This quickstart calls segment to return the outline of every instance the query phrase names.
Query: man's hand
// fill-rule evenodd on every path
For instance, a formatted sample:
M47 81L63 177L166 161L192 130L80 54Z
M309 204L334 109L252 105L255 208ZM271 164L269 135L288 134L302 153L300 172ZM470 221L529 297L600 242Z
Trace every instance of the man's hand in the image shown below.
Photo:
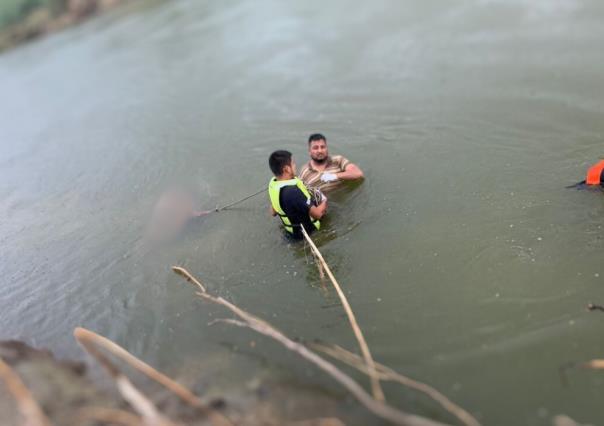
M320 204L327 201L327 198L323 192L322 192L318 189L316 189L316 190L320 196L321 197L319 203Z
M321 181L325 183L330 182L332 182L338 180L338 176L336 174L332 173L322 173L321 177Z
M312 206L309 211L309 215L314 219L320 219L323 217L327 210L327 200L325 197L324 200L317 206Z

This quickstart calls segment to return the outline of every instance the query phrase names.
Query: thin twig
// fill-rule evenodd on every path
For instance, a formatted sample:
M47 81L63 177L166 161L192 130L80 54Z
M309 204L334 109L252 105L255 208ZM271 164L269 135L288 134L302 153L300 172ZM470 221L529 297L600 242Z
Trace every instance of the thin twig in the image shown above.
M379 401L384 401L385 397L377 376L375 364L370 351L363 334L357 322L354 314L347 299L325 260L320 252L302 225L301 227L304 237L308 242L313 252L320 262L335 288L339 296L347 315L353 331L359 343L363 357L368 368L372 388L372 392L375 399Z
M184 268L176 266L173 266L172 269L174 272L183 277L188 281L191 282L198 287L201 291L205 293L206 291L205 287L192 275Z
M50 422L29 390L15 371L0 357L0 377L5 383L8 390L13 396L17 402L18 409L23 419L23 426L50 426Z
M324 283L325 275L325 273L324 268L322 263L316 256L313 251L313 257L315 258L315 262L317 265L320 277L322 283Z
M131 366L162 385L168 389L184 401L208 415L212 424L223 426L232 425L232 422L223 415L205 405L199 398L186 388L144 362L135 357L120 346L106 338L88 330L81 328L76 328L74 334L79 343L81 344L90 352L111 372L114 367L108 367L103 360L108 361L105 357L100 354L90 344L100 345L114 355L119 357ZM102 356L101 360L97 355Z
M378 377L382 380L389 381L394 381L424 393L437 402L446 410L455 416L467 426L480 426L480 423L469 413L461 407L455 404L444 395L437 390L428 385L405 376L380 363L376 363ZM320 343L310 343L309 346L355 368L363 373L368 374L368 369L362 359L357 355L337 345L328 345Z
M311 255L313 256L313 260L317 266L320 278L321 285L324 289L325 287L325 275L322 264L318 259L313 251L311 249ZM308 264L308 259L306 251L307 246L307 242L305 240L304 245L304 249L305 257Z
M202 290L195 293L207 301L224 306L237 316L244 321L234 320L220 320L230 324L248 328L276 340L288 349L296 353L309 361L328 374L343 386L362 404L375 415L399 425L414 426L440 426L444 424L425 418L405 413L371 397L362 387L331 363L322 358L302 344L293 341L267 322L241 309L235 305L220 297L215 297ZM186 278L192 275L181 267L172 267L178 274ZM194 280L186 279L190 282Z

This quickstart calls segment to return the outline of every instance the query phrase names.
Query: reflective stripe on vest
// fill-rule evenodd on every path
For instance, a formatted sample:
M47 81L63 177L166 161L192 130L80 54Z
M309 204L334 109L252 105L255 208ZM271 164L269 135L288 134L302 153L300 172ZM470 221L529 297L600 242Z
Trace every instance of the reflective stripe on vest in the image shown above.
M586 180L586 184L593 185L598 185L604 183L604 160L601 160L590 168L587 173Z
M307 189L301 180L297 177L289 180L278 180L275 178L271 179L268 186L269 197L273 208L279 216L285 228L289 233L293 233L293 227L298 225L292 225L292 223L281 207L279 201L281 189L287 186L296 186L304 195L309 202L311 197ZM320 230L320 222L317 220L309 216L311 221L316 229Z

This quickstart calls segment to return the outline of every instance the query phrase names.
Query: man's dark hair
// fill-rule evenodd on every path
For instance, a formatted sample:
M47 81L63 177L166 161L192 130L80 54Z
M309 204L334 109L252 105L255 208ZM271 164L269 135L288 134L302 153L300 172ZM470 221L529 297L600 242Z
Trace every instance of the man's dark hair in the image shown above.
M325 136L319 133L314 133L316 134L311 134L309 137L308 142L309 146L312 142L316 141L325 140L323 141L327 142L327 140Z
M280 176L283 172L284 167L291 164L292 156L291 152L284 150L277 150L272 153L269 158L269 166L271 170L275 176Z

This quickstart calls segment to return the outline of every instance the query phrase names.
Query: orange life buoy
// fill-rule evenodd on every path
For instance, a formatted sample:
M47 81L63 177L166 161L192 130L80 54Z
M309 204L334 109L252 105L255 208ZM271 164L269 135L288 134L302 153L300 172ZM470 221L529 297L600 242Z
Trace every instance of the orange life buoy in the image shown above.
M591 167L589 169L587 173L586 180L586 184L591 185L597 185L604 184L604 160L602 160L597 163Z

